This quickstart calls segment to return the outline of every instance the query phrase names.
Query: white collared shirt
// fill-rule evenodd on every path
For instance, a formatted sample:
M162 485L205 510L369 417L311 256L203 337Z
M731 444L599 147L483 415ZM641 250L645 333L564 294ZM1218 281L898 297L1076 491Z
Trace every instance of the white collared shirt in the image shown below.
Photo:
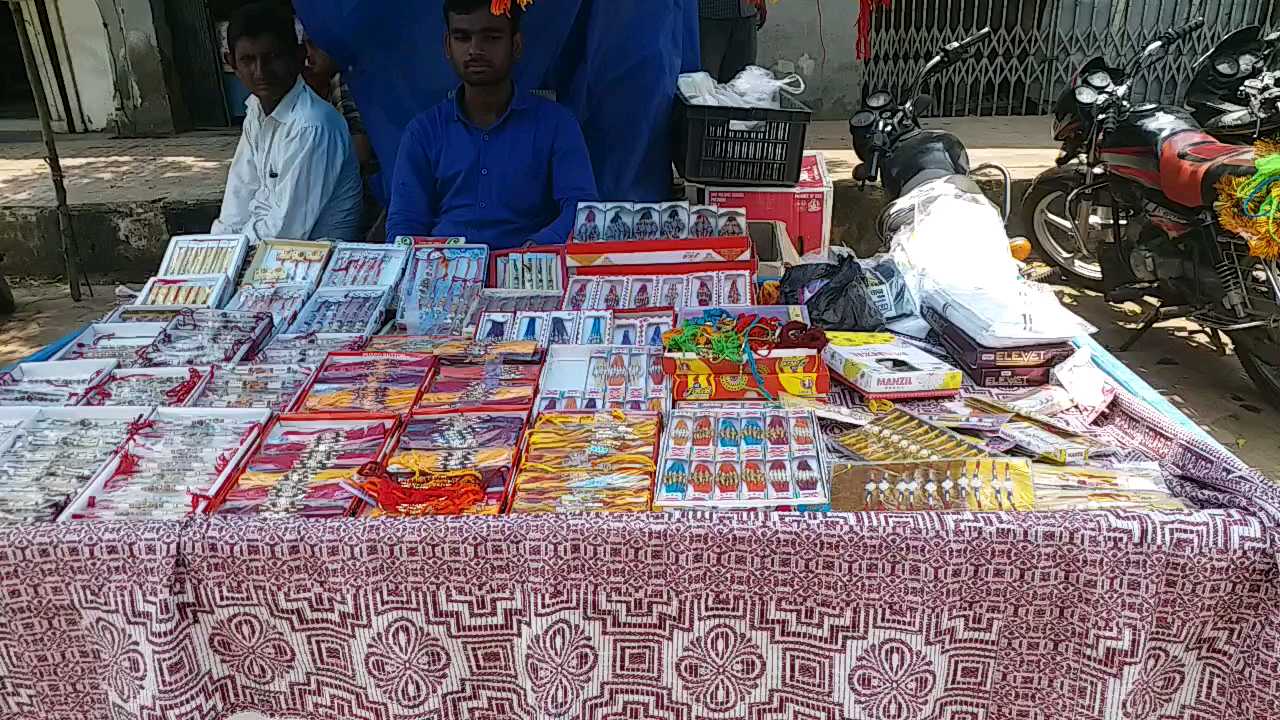
M247 115L228 177L220 217L212 224L212 234L243 233L253 242L269 239L316 239L357 240L362 204L362 182L346 122L336 109L317 96L300 77L269 117L264 115L258 98L251 96L246 103Z

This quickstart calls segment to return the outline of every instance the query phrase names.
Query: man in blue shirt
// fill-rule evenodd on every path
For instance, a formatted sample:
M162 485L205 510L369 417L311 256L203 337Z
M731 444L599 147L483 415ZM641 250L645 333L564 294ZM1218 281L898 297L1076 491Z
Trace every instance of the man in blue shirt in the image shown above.
M446 54L463 83L449 98L412 120L402 138L395 170L387 222L388 240L403 236L460 236L498 250L531 243L540 245L564 243L572 229L577 202L596 199L596 186L581 128L567 109L516 88L510 77L513 63L521 55L520 8L513 5L509 16L494 16L488 0L444 0Z

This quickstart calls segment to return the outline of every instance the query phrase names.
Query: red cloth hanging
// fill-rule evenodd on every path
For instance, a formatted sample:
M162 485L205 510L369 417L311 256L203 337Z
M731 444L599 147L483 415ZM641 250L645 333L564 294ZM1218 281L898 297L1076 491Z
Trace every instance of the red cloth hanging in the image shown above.
M891 6L891 0L860 0L860 9L858 21L858 29L856 47L856 60L869 60L872 54L871 35L871 22L874 11L881 8L888 10Z

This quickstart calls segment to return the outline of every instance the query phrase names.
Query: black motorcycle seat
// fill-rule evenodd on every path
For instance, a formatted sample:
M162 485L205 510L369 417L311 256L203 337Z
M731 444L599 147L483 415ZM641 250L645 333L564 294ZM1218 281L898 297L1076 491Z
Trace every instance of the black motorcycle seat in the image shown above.
M1186 207L1197 208L1212 206L1217 197L1217 186L1223 177L1250 177L1256 172L1253 147L1226 144L1199 130L1187 130L1169 135L1161 145L1159 166L1161 188L1168 198Z

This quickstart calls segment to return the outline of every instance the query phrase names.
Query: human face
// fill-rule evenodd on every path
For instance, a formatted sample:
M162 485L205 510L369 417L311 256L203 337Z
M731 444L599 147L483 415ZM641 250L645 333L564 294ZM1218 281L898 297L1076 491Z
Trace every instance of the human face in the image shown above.
M484 9L466 14L450 13L445 41L446 53L456 72L465 84L471 86L491 86L506 82L510 75L513 62L520 55L522 42L518 33L513 34L511 20L504 16L496 16Z
M246 36L238 39L229 59L237 77L264 106L273 108L293 88L302 69L305 50L299 45L285 45L271 34L254 37Z

